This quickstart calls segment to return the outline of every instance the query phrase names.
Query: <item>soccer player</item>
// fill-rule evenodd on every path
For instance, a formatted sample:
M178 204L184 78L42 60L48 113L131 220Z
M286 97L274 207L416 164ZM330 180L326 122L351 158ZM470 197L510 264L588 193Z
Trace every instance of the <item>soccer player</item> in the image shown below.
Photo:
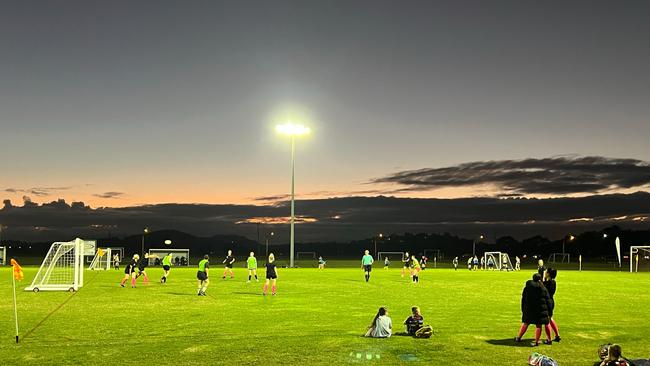
M365 254L362 258L362 267L364 271L365 275L365 281L368 282L370 277L370 273L372 269L372 265L374 261L373 257L370 255L368 250L365 250Z
M520 271L521 270L520 266L521 262L521 260L517 255L515 259L516 259L515 269L516 271Z
M319 270L324 270L326 263L322 256L319 256L318 261L318 266Z
M426 264L428 259L429 258L424 255L422 255L420 262L421 268L423 272L426 268Z
M226 257L223 262L225 264L224 271L222 279L225 279L227 273L230 273L230 279L234 278L233 265L235 261L234 255L233 257L232 254L232 250L228 250L227 256Z
M545 268L543 259L540 258L538 261L538 273L542 276L543 276L545 271L546 271L546 266Z
M483 255L480 259L480 269L481 271L485 269L485 258Z
M168 277L170 273L170 269L172 264L172 253L167 253L169 254L162 258L162 265L164 273L161 279L161 283L166 283Z
M257 268L257 261L254 255L254 252L250 252L249 256L247 259L247 268L249 273L247 283L250 283L252 275L254 275L256 282L259 282L258 277L256 272Z
M267 295L269 284L271 282L272 295L276 295L277 285L276 286L277 278L277 268L274 262L275 258L273 253L270 253L266 265L266 280L263 289L263 295Z
M401 274L401 277L404 277L405 273L406 270L408 269L411 276L412 274L410 271L410 256L408 252L405 252L403 259L402 257L403 266Z
M459 260L458 262L458 258L457 256L453 259L452 263L454 267L455 271L457 271Z
M412 276L412 280L414 284L419 283L419 273L421 269L421 266L417 259L415 255L411 256L411 261L410 265Z
M385 257L384 264L384 269L386 270L388 269L390 264L389 257Z
M138 270L138 274L136 275L136 279L141 276L145 276L143 280L144 284L148 284L149 280L148 276L146 272L146 268L149 264L149 258L159 258L155 255L152 255L148 253L144 253L144 258L140 258L137 265Z
M555 334L554 342L559 342L561 339L559 332L559 329L556 322L553 317L555 304L554 300L554 296L556 292L557 285L556 282L557 270L553 268L548 268L545 273L543 282L544 286L548 290L551 302L549 310L550 326Z
M205 290L206 292L209 282L209 278L208 274L209 270L209 257L206 253L203 258L198 265L197 277L198 287L198 296L206 296Z
M494 270L494 261L492 256L490 255L488 258L487 262L487 266L489 270Z
M135 288L135 282L136 276L135 269L139 260L139 256L138 254L134 254L130 263L126 265L125 270L125 275L123 279L120 284L121 287L125 287L125 284L127 280L131 279L131 284L132 288Z
M478 270L479 262L478 258L475 254L472 260L473 265L473 269L474 271Z
M119 255L117 252L113 257L113 265L115 270L119 270L120 260Z

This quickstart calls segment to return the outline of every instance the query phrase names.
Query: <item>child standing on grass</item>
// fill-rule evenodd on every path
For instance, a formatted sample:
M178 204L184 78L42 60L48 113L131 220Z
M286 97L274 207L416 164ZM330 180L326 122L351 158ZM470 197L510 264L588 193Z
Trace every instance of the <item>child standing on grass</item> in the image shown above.
M401 277L404 277L405 275L406 270L409 270L409 274L412 275L410 268L410 260L411 260L410 256L408 252L405 252L405 253L402 259L403 265L402 271L401 273Z
M389 257L385 257L384 264L384 269L386 270L388 269L390 264Z
M549 294L551 302L549 310L550 326L555 334L554 342L559 342L561 339L558 326L553 317L555 304L554 299L554 295L556 291L556 282L557 270L553 268L548 268L545 273L543 283L547 290Z
M247 283L250 283L251 279L251 275L254 275L256 283L257 282L259 282L258 277L256 272L257 268L257 261L254 255L254 252L250 252L249 256L247 260L247 266L249 274L248 277Z
M459 260L458 262L458 257L455 257L452 262L453 266L454 266L454 270L457 271Z
M322 256L319 256L318 261L318 266L319 270L324 270L326 263Z
M162 260L163 275L161 279L161 283L166 283L167 281L167 277L169 276L172 263L172 253L168 253Z
M146 268L149 264L149 258L157 258L157 256L153 255L148 254L150 253L144 253L144 258L140 258L137 265L138 267L138 274L136 275L136 279L141 276L144 276L143 280L144 284L149 284L149 280L148 276L146 272Z
M277 285L276 287L277 275L277 268L274 262L275 258L273 253L270 253L266 265L266 280L263 289L263 295L267 295L269 284L270 282L271 286L272 295L276 295Z
M542 282L542 276L537 273L534 273L532 280L527 281L522 294L521 306L522 312L522 324L519 332L514 342L521 342L522 338L530 324L536 324L535 337L535 341L530 345L538 346L540 340L543 326L546 333L547 339L544 344L552 344L549 322L550 297Z
M224 271L222 279L225 279L228 272L230 275L230 279L234 278L233 265L235 261L235 259L233 255L232 254L232 250L228 250L227 255L223 262L225 265Z
M134 254L130 263L125 266L125 274L123 279L120 284L121 287L125 287L125 284L127 280L131 279L131 284L132 288L135 288L135 278L136 274L135 270L139 259L139 255L138 254Z
M370 274L372 270L372 265L374 261L373 257L370 255L368 250L365 250L364 255L362 258L362 267L364 271L365 279L366 282L369 282Z
M206 292L209 282L208 272L209 270L209 257L206 253L203 258L198 265L197 277L198 287L198 296L206 296L205 290Z
M412 282L415 284L419 283L419 273L421 269L421 266L417 259L415 255L414 254L411 258L411 262L410 266L412 275Z

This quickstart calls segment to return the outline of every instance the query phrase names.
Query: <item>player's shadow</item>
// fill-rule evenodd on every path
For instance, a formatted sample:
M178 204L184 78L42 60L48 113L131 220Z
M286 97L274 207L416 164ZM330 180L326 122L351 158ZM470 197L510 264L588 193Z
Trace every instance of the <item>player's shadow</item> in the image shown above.
M493 345L502 346L519 347L523 347L530 348L531 346L530 345L532 341L533 343L533 339L523 339L519 342L515 342L513 338L509 338L505 339L499 339L487 340L486 343Z

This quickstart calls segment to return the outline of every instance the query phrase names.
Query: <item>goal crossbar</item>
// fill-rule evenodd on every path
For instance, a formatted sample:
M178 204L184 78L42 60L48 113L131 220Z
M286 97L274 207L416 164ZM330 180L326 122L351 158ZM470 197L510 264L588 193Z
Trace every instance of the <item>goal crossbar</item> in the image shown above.
M380 261L386 255L399 255L400 257L399 256L400 261L403 259L405 252L378 252L377 255L378 258L375 260Z
M636 270L638 273L638 255L640 251L646 252L650 254L650 245L645 245L647 246L631 246L630 249L629 262L630 260L630 273L634 273L633 266L634 262L636 262Z
M317 259L316 254L316 252L312 251L308 251L304 252L296 252L296 259L300 259L301 256L306 257L304 256L309 256L313 258L313 259Z

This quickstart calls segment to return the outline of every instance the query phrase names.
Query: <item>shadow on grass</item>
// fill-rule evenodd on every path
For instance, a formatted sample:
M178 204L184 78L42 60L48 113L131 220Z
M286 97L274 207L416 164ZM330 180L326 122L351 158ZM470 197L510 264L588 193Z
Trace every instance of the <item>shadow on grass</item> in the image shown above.
M493 345L503 346L518 347L532 348L530 344L535 340L531 339L523 339L519 342L515 342L513 338L509 338L505 339L487 340L486 343Z

